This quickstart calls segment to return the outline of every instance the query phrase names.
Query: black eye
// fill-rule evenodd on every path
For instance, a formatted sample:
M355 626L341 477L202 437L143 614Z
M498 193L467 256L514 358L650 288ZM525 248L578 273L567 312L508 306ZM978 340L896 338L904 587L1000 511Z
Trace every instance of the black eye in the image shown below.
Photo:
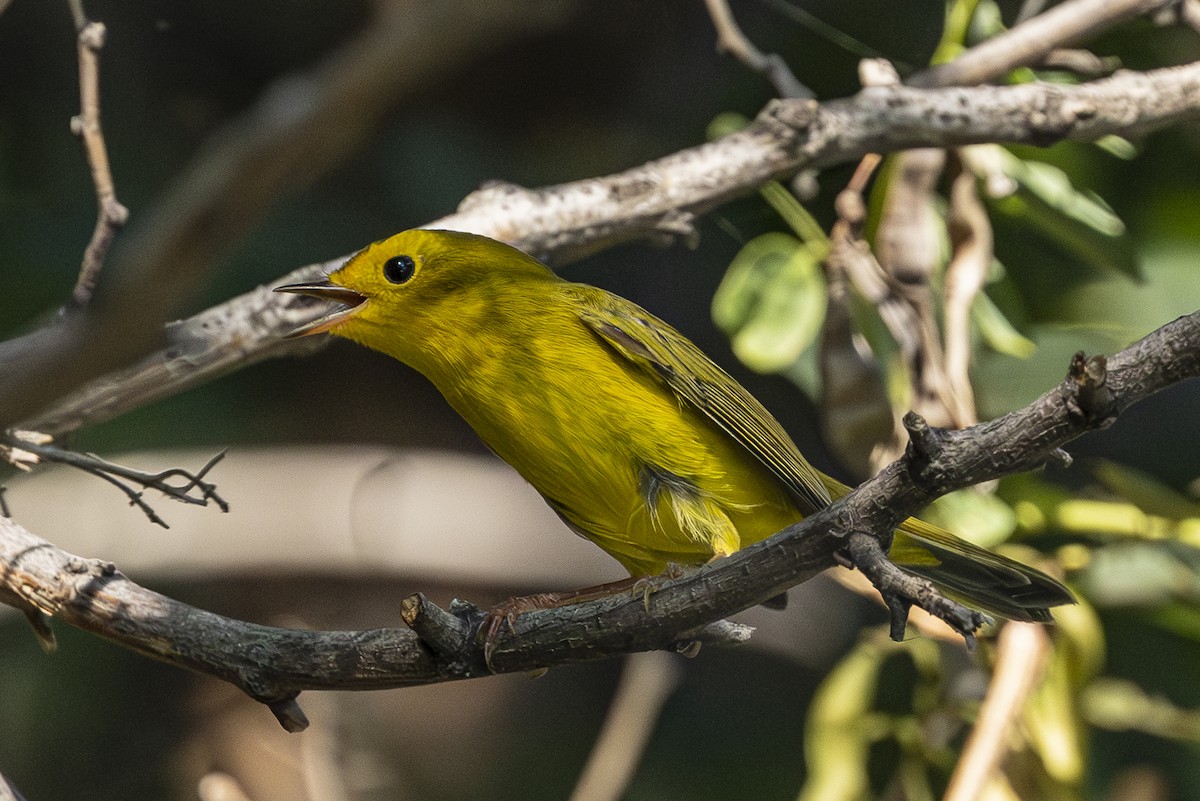
M406 282L413 276L415 268L415 261L409 255L401 255L390 258L384 262L383 271L385 278L390 282L396 284L402 284Z

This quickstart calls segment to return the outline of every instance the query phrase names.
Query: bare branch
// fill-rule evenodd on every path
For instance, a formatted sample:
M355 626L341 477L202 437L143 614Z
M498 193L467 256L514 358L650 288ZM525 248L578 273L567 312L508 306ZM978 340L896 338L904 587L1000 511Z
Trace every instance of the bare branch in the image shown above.
M868 88L854 97L821 104L810 101L774 101L743 131L618 174L533 190L507 185L490 185L465 198L458 212L426 226L482 233L560 263L626 240L686 232L697 215L804 168L828 166L867 155L922 146L951 147L976 142L1007 141L1047 145L1062 139L1092 140L1110 133L1136 135L1200 114L1200 62L1196 63L1144 73L1125 73L1081 86L1026 85L922 90L901 86ZM237 366L297 348L279 341L298 324L317 318L325 307L298 296L269 294L258 290L211 309L177 328L193 353L186 359L173 358L173 347L158 352L132 370L143 378L130 388L142 398L161 397ZM96 422L134 405L121 385L105 380L21 423L23 427L58 435L83 421ZM35 413L63 384L39 385L0 352L0 371L11 378L0 389L0 425L10 425ZM17 349L27 358L26 367L38 374L59 363L54 354L80 337L36 334ZM247 343L222 330L232 322L253 327L255 337ZM345 259L337 259L290 274L288 280L302 280ZM235 355L210 345L218 339L238 343Z
M622 674L600 733L570 799L574 801L619 801L625 794L664 705L681 680L681 671L674 661L677 657L659 652L627 656Z
M735 20L726 0L706 0L706 4L718 35L717 50L729 53L750 69L762 75L773 84L778 96L786 98L815 98L814 93L797 79L783 58L776 53L765 54L758 50L743 33Z
M1179 0L1066 0L1047 11L1028 18L1022 15L1022 22L1006 32L984 41L950 62L930 68L910 77L907 82L910 86L925 87L978 84L994 79L1019 66L1039 64L1055 49L1089 38L1125 20L1178 4Z
M104 24L86 21L80 1L72 4L77 26L81 113L71 120L71 129L82 141L95 188L98 208L96 224L85 251L78 277L70 299L70 307L78 309L87 305L93 294L107 254L117 233L127 222L129 210L117 200L101 123L99 80L99 53L105 44L106 30Z
M1077 357L1066 381L1021 410L963 431L933 431L916 418L908 420L912 443L905 457L833 505L770 538L682 576L662 579L649 596L622 594L555 609L528 611L497 633L489 664L494 672L520 672L646 650L670 649L709 633L708 623L767 600L835 563L834 555L853 533L886 533L935 497L963 486L1036 467L1057 457L1059 446L1085 431L1109 424L1128 405L1166 386L1200 374L1200 311L1168 324L1109 359ZM404 616L414 630L381 629L361 632L303 632L241 623L190 607L135 585L108 563L84 560L61 551L8 519L0 519L0 599L17 596L24 605L105 637L139 653L229 681L271 707L287 728L301 728L305 721L294 699L302 689L362 689L396 687L487 675L479 629L484 614L468 604L453 605L448 614L456 620L442 629L453 634L422 640L414 631L430 631L417 617L446 614L419 598L406 602Z
M999 636L995 669L977 719L943 797L943 801L971 801L983 797L985 785L1000 765L1011 741L1010 733L1019 719L1028 697L1043 670L1051 642L1043 626L1029 623L1012 622L1005 625Z
M85 386L51 406L22 427L50 435L55 438L168 397L264 359L288 355L304 355L314 352L327 344L318 338L282 339L283 334L312 319L321 304L307 301L282 305L277 302L281 296L263 287L166 327L164 347L130 367L118 371ZM284 278L285 283L310 280L339 266L340 259L297 269Z

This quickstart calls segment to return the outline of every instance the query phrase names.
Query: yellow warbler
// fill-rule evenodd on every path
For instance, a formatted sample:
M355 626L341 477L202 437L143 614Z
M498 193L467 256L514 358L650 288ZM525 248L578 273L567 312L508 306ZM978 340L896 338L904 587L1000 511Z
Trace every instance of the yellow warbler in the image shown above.
M279 288L342 303L342 307L295 333L331 332L387 354L424 373L489 447L527 479L572 529L614 556L634 577L659 574L671 563L696 566L763 539L847 493L850 488L811 467L770 412L680 333L633 303L596 287L565 281L529 255L485 237L449 231L411 230L369 245L323 281ZM977 607L1016 620L1049 620L1048 607L1073 600L1068 590L1041 572L975 546L917 519L908 519L896 534L888 557Z

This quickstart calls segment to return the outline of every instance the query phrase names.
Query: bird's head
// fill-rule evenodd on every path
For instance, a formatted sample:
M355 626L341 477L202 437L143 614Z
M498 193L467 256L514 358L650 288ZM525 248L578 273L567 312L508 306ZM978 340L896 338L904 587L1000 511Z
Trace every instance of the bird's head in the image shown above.
M276 291L309 295L340 304L338 308L288 335L294 337L328 332L345 337L408 361L398 349L405 350L397 340L426 337L453 329L471 320L485 320L501 292L517 295L530 281L557 280L544 265L519 250L485 237L461 232L413 229L370 244L324 280L276 287Z

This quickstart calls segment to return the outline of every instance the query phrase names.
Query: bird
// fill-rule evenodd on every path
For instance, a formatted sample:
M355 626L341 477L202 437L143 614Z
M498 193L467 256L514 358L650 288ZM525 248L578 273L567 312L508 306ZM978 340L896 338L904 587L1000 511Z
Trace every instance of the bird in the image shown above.
M766 538L850 493L850 487L811 466L771 412L678 330L631 301L597 287L565 280L538 260L509 245L472 233L414 228L370 244L322 280L277 287L278 291L312 296L338 304L328 314L290 333L295 337L328 332L381 352L421 372L490 449L521 474L570 528L611 555L635 578L656 576L671 568L703 565ZM989 613L1013 620L1050 622L1050 607L1074 601L1071 591L1042 571L975 545L919 519L909 517L893 534L887 556L893 563L932 582L951 597Z

